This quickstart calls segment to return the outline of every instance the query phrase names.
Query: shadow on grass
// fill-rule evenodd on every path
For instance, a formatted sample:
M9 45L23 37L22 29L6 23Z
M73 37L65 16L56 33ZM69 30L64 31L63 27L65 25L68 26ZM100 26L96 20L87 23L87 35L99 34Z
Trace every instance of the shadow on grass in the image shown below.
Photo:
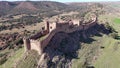
M84 39L85 38L81 39L80 40L80 41L85 43L90 44L94 41L97 41L94 39L90 38Z
M102 37L102 35L100 34L95 34L95 36Z
M120 36L118 36L114 39L119 40L120 40Z

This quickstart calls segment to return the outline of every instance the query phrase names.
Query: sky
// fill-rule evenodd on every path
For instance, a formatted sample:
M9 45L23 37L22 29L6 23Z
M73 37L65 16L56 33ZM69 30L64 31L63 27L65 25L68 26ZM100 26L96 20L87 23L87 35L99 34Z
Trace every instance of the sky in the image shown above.
M44 1L52 1L63 2L63 3L68 2L95 2L108 1L120 1L120 0L41 0ZM0 0L1 1L27 1L25 0ZM32 1L41 1L39 0L29 0Z

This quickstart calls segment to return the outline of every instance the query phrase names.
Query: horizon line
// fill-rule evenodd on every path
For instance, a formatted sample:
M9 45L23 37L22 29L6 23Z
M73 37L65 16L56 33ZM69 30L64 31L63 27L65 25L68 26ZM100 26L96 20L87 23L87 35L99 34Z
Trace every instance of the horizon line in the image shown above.
M120 2L120 1L115 0L117 1L72 1L64 2L51 0L39 0L41 1L33 0L35 1L31 0L30 1L24 0L13 0L15 1L10 0L12 1L8 0L10 1L4 0L0 1L1 2L35 2L46 1L55 2L68 3L72 3L70 2L77 3L82 3L87 2L85 3L90 2Z

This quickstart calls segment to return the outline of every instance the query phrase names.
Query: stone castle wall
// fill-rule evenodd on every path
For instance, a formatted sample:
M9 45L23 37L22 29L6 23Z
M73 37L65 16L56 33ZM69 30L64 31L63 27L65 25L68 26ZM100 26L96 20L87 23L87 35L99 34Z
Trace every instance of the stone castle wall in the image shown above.
M38 51L39 54L42 54L43 50L42 51L41 43L40 42L36 40L30 39L31 50L32 49Z
M23 38L24 45L25 51L27 51L31 49L31 47L29 39Z
M44 49L48 44L52 38L55 34L55 33L62 32L70 33L78 30L85 30L95 25L96 24L96 20L98 19L94 18L95 19L91 22L87 24L84 24L80 25L80 22L77 20L75 20L71 22L71 21L68 23L48 23L47 21L46 25L46 29L48 30L45 30L49 32L44 33L46 32L39 33L35 35L35 38L33 35L32 39L26 40L24 38L23 42L24 40L24 43L26 50L35 49L33 50L39 51L37 52L41 55L42 54ZM39 41L35 40L37 35L40 37L45 35L48 34L48 36L43 40ZM40 34L42 35L39 35Z

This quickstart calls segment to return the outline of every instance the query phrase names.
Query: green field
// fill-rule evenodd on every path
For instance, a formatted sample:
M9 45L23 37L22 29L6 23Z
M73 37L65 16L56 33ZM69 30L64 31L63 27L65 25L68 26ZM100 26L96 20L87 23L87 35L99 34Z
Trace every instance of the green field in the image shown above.
M104 38L102 37L95 36L91 38L97 41L94 41L89 44L88 43L80 44L82 45L81 49L78 50L78 54L79 52L78 57L77 59L73 59L73 61L72 68L86 68L84 65L86 61L87 58L87 62L91 64L91 65L94 64L90 61L92 61L92 57L96 55L97 53L98 55L98 49L100 48L101 40Z
M37 52L33 50L29 51L30 53L29 54L25 53L24 52L24 48L22 48L16 51L15 52L4 64L0 65L0 68L15 68L13 67L20 68L35 68L37 64L37 62L39 58L39 56ZM25 59L25 57L26 57L26 58Z
M36 68L37 67L37 63L39 60L39 53L38 55L37 51L31 50L30 51L29 50L27 54L26 52L22 58L21 58L16 66L16 68Z
M83 68L83 65L86 60L84 60L88 57L89 57L89 61L90 59L90 55L92 55L96 54L97 56L97 60L96 60L91 63L90 64L96 68L120 68L120 57L119 59L120 55L120 43L119 45L120 40L118 39L113 39L112 37L105 35L101 37L94 36L93 39L97 40L95 42L94 40L91 44L87 44L85 43L84 45L84 49L79 50L79 54L78 59L74 59L73 61L73 65L72 68ZM112 15L112 16L107 15L103 15L99 17L99 23L104 23L108 22L117 32L118 30L118 34L120 37L120 21L119 17L117 17ZM98 46L100 46L105 47L98 50L100 51L96 52L97 49L94 50L93 49ZM94 52L90 53L89 52L93 50ZM89 53L90 54L89 55L86 54ZM88 55L87 56L86 56L84 55Z
M16 62L21 58L24 53L24 48L22 48L18 50L6 61L3 65L0 65L0 68L13 68L13 67L15 63Z
M102 46L104 46L104 49L101 50L101 54L98 58L96 62L94 64L95 68L120 68L120 63L119 65L120 61L120 57L119 59L120 55L120 44L116 44L120 41L119 40L115 40L115 39L108 37L106 37L103 39Z
M120 44L118 44L120 41L120 40L112 39L114 38L108 37L106 36L101 43L103 44L101 45L105 47L103 50L102 48L100 53L102 53L100 55L94 64L95 68L120 68L120 63L119 65L120 61L120 57L119 59L120 55ZM114 27L116 31L118 31L119 36L120 34L120 21L119 17L111 16L107 15L109 16L105 15L107 16L101 16L100 19L106 21L112 26Z
M115 23L120 24L120 19L119 18L115 18L114 21Z

